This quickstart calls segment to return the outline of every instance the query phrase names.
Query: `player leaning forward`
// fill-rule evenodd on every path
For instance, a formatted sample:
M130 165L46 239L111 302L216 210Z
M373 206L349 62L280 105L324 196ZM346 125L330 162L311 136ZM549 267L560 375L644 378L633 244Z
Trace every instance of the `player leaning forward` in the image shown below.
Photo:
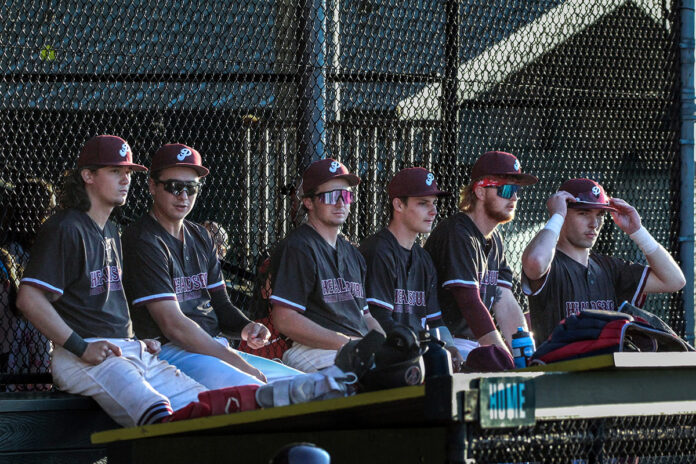
M124 282L127 295L132 304L132 315L137 335L166 340L159 356L208 388L215 389L239 385L255 384L299 374L296 370L267 359L237 351L231 348L226 338L219 336L220 331L238 334L254 348L263 346L270 334L264 325L251 321L229 301L215 245L206 228L185 219L194 207L202 184L202 178L209 173L198 151L184 144L165 144L154 154L150 168L149 189L153 199L152 209L127 228L123 233L124 259Z
M641 219L635 208L623 200L608 197L601 185L591 179L572 179L562 184L557 192L548 199L547 208L551 216L547 224L528 244L523 254L523 290L529 297L530 313L533 332L538 343L544 341L563 318L586 309L617 310L625 300L640 307L645 293L676 292L686 284L683 273L667 251L659 244L641 224ZM649 266L632 263L610 256L591 252L608 213L621 230L628 235L644 253Z
M205 388L164 361L158 360L159 342L152 340L135 340L121 279L121 245L116 226L108 220L113 208L125 204L133 171L147 171L144 167L133 163L131 149L122 138L104 135L91 138L82 149L76 170L66 179L61 196L61 210L46 221L39 233L21 283L17 304L28 320L53 342L52 369L54 383L63 391L93 397L118 424L129 426L158 422L171 416L172 412L194 401Z
M302 188L304 192L302 204L307 211L307 221L288 234L278 245L273 253L271 261L272 293L271 299L273 324L281 332L293 340L293 346L284 353L283 362L308 373L333 365L337 350L352 339L361 338L371 329L382 331L380 325L369 313L364 291L366 268L365 262L359 251L338 233L347 218L355 195L351 188L359 183L359 178L348 171L344 165L334 159L324 159L311 164L303 174Z
M521 309L512 292L512 271L507 262L502 236L496 227L512 220L515 214L519 187L536 183L538 178L522 172L519 160L512 154L496 151L482 154L472 168L470 183L461 189L459 212L440 222L432 232L424 247L431 254L437 270L439 286L439 298L445 322L455 338L455 342L463 357L479 345L496 345L508 352L516 327L526 328L526 322ZM501 329L499 333L493 318Z

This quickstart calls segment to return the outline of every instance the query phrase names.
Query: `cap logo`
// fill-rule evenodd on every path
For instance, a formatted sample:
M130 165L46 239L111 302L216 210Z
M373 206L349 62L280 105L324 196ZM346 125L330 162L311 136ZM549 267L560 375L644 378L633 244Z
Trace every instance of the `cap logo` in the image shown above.
M434 176L432 173L428 173L425 181L426 185L431 186L434 180Z
M519 160L515 160L513 167L513 168L515 171L519 171L521 167Z
M337 161L333 161L330 166L329 170L331 173L335 173L340 167L340 163Z
M186 148L183 148L179 153L176 158L180 161L184 161L187 157L192 155L192 151Z
M123 143L119 151L119 155L122 157L126 157L128 153L130 150L130 148L127 143Z
M598 186L594 186L592 189L592 193L595 197L599 197L601 192L599 187Z

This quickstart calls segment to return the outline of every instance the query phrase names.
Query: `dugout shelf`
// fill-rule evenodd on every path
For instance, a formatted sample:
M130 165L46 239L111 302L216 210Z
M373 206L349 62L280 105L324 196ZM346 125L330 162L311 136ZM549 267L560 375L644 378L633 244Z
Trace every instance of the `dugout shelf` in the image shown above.
M309 441L328 449L334 462L382 462L386 459L402 462L467 462L471 429L502 429L513 427L531 427L547 421L643 416L696 415L696 353L617 353L507 372L484 374L462 374L428 379L424 386L406 387L359 394L355 396L170 423L102 431L92 435L92 443L107 447L110 464L122 462L171 462L186 456L198 462L216 462L226 450L234 449L236 458L250 462L267 462L279 448L290 442Z

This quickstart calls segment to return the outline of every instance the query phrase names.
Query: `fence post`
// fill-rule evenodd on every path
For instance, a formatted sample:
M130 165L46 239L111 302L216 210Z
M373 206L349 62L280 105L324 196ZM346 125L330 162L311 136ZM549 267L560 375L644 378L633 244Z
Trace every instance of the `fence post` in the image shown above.
M695 0L681 0L681 31L680 44L681 70L681 128L680 143L681 165L680 173L681 177L680 190L680 227L679 236L682 267L686 280L686 285L683 294L683 298L685 317L685 334L688 341L693 343L695 330L694 323L694 176L694 125L696 109L695 100L694 69L694 48L695 44L694 29L694 23L696 19L694 14Z
M457 93L459 85L458 73L459 69L459 54L460 42L459 35L460 23L459 0L446 0L445 52L445 69L441 97L442 122L441 127L443 144L441 161L452 163L455 168L458 164L459 122ZM459 173L450 171L447 175L444 175L442 179L445 189L454 193L453 197L457 203L457 193L459 186L454 184L453 179L457 178Z
M300 97L300 117L298 130L299 152L302 157L302 168L313 161L323 158L325 154L326 134L326 84L327 80L326 59L327 50L326 31L326 0L305 0L302 8L300 30L299 62L301 78L299 87Z

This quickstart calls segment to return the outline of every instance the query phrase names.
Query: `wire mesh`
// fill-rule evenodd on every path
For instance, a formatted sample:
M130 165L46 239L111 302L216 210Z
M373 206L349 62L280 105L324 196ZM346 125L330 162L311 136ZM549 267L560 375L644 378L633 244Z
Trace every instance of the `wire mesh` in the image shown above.
M661 415L565 420L541 422L532 427L521 427L513 429L491 430L472 426L467 457L478 464L508 463L581 464L683 464L692 463L696 457L693 445L696 436L695 419L694 415Z
M509 263L519 273L521 250L546 220L545 200L566 178L588 176L599 180L610 194L635 204L648 230L677 257L679 223L679 14L677 1L565 0L274 0L196 1L133 0L99 2L83 0L7 0L0 5L0 112L2 229L0 235L6 269L1 292L2 374L47 372L48 342L12 311L13 278L20 277L37 223L52 211L42 189L23 194L22 183L59 187L64 171L73 167L82 144L94 134L111 133L129 140L138 162L148 165L151 154L164 143L179 142L198 148L211 172L189 220L214 221L226 230L229 242L224 264L234 302L247 308L256 263L294 224L292 190L301 171L315 158L327 156L338 158L362 177L359 198L343 231L355 243L384 226L388 217L385 187L392 174L405 166L423 166L436 172L440 186L453 192L468 181L470 165L486 150L499 149L514 153L541 182L523 191L516 219L504 227ZM595 250L642 262L642 254L619 229L607 223ZM147 212L149 202L145 175L135 175L127 204L115 217L123 225ZM684 334L684 311L678 294L649 297L647 306ZM441 217L455 212L454 198L440 204ZM524 308L527 304L517 284L514 290Z

